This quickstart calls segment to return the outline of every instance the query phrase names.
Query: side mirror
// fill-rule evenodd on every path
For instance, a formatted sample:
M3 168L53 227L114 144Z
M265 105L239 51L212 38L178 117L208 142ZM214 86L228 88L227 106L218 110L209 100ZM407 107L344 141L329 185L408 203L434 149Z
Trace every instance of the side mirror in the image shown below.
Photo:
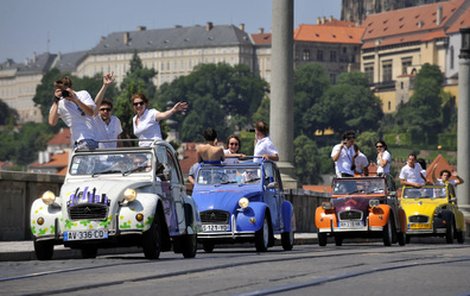
M455 197L451 197L450 199L449 197L449 202L455 204L457 203L457 198Z
M278 183L276 182L272 182L268 184L267 187L269 189L277 189L278 187Z

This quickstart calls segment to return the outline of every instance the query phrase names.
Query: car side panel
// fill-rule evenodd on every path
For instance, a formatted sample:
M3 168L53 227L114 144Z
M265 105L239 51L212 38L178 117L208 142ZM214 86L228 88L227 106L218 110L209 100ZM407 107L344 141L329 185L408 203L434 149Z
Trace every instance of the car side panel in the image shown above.
M369 209L369 227L382 227L386 225L389 219L389 217L391 213L391 209L388 205L382 204L381 204L376 207L372 208Z
M156 208L158 201L160 197L154 194L148 193L139 193L135 201L131 202L126 205L121 206L119 210L119 223L118 227L119 231L123 231L138 230L143 232L147 231L150 227L155 217ZM136 215L139 213L143 214L144 218L141 222L136 220Z
M56 220L59 221L62 217L62 212L60 207L49 206L45 204L41 199L37 199L33 202L30 213L31 229L32 235L36 238L47 238L54 239L56 234L56 233L60 232L60 229L56 229L56 226L60 227ZM44 218L44 222L41 226L36 222L40 218Z
M261 229L268 206L264 203L258 202L250 202L249 207L237 213L236 218L237 231L256 231Z
M336 212L332 211L327 212L320 206L316 208L315 217L315 225L318 230L322 229L324 233L326 231L331 231L331 225L335 226L339 223L337 223L337 218L335 213Z
M294 209L292 203L288 201L283 201L282 206L281 204L282 221L283 229L280 230L283 232L287 232L294 231L296 230L294 213Z

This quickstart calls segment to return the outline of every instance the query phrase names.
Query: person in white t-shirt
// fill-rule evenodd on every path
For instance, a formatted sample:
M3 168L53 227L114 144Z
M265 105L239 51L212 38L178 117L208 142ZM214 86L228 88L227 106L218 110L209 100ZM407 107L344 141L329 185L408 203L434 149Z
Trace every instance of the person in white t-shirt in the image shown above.
M406 165L401 169L399 177L402 186L411 186L417 188L419 188L425 185L426 181L425 177L421 174L422 169L421 165L417 162L417 158L414 153L410 153L408 156Z
M137 93L132 96L131 101L136 114L133 118L133 130L135 135L140 139L150 139L154 140L158 139L162 139L162 136L159 122L166 119L170 118L174 113L187 111L188 103L182 101L178 102L170 109L161 113L155 109L148 109L148 100L143 93ZM146 141L139 142L139 146L148 146L152 142Z
M331 157L335 164L335 173L338 178L345 177L353 177L354 175L353 159L355 152L353 147L355 140L355 133L352 131L348 131L343 134L342 141L341 143L334 146L331 153Z
M381 140L380 140L375 143L375 145L377 152L377 157L376 161L377 165L377 175L380 176L385 175L389 175L390 173L390 169L391 165L392 157L388 150L387 151L387 146L385 142Z
M464 181L458 174L456 170L452 171L452 173L448 170L442 170L440 173L440 178L436 178L434 173L436 168L437 168L437 163L433 168L431 174L431 175L433 179L433 183L436 185L442 185L451 184L455 186L459 185L465 182ZM454 177L454 179L450 178Z
M95 99L95 103L98 107L95 111L95 127L96 139L99 143L99 148L117 148L117 142L99 142L102 141L117 140L122 132L121 122L120 122L119 118L113 115L112 114L113 105L111 99L104 99L104 95L107 89L111 84L114 80L113 73L109 73L103 76L103 84Z
M66 76L54 83L54 100L49 112L48 123L52 126L56 126L60 117L71 130L71 143L74 148L81 149L95 149L99 146L95 139L94 121L93 116L96 105L88 92L84 90L78 91L74 91L72 88L72 82L70 78Z
M279 160L279 156L277 148L274 145L268 135L269 133L269 126L264 121L260 120L255 123L255 141L254 154L255 158L254 161L260 161L260 158L267 160L277 161Z
M368 176L369 174L368 168L369 164L369 162L366 156L360 150L357 144L353 145L355 153L353 157L355 169L355 174L357 174L363 176Z

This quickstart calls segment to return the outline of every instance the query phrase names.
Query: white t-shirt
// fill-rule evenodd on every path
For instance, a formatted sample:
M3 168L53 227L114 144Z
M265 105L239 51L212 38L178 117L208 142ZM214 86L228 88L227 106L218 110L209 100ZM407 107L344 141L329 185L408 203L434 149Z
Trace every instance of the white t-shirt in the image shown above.
M338 144L333 147L331 154L331 158L339 152L340 154L338 158L335 162L335 172L337 177L341 177L341 173L348 174L352 176L355 174L351 168L353 159L353 156L355 153L353 146L349 147L343 146L341 150L341 144Z
M254 149L254 156L261 156L265 154L271 155L278 154L278 152L276 148L269 137L264 137L263 139L257 140ZM254 161L256 162L260 162L262 158L255 158Z
M85 139L91 139L95 140L94 118L85 114L80 107L71 101L63 98L58 102L58 112L59 116L71 130L71 143L72 145L78 141ZM79 100L86 105L91 107L94 110L96 106L93 100L88 92L84 90L75 92Z
M421 174L422 168L420 164L416 163L414 167L415 168L410 167L408 164L403 167L400 172L399 179L403 179L409 182L417 183L421 185L425 185L425 181L422 177Z
M366 156L361 152L360 151L358 155L355 159L356 172L361 173L359 174L363 173L363 169L369 165L369 162Z
M110 118L109 124L106 124L102 119L100 115L96 115L94 119L95 119L95 125L96 141L105 140L116 140L121 133L122 133L122 129L120 119L113 115ZM99 148L117 148L117 142L108 142L106 143L99 143Z
M437 179L435 183L435 185L445 185L445 184L442 179ZM454 186L456 186L457 182L457 180L453 179L446 181Z
M387 164L383 167L379 165L379 160L377 155L377 173L389 174L390 173L390 169L392 158L390 153L386 150L384 150L382 155L382 159L387 161Z
M158 139L162 139L162 136L159 122L156 119L156 115L160 112L155 109L146 109L142 115L139 119L138 125L136 125L137 114L133 118L133 126L134 134L140 139L151 139L155 140ZM140 142L138 146L149 146L151 142Z

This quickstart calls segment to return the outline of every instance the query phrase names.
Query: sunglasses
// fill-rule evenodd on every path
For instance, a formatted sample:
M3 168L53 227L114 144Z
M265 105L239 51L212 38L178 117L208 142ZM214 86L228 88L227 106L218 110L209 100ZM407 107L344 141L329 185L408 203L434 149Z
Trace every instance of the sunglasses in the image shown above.
M381 148L385 146L382 145L377 145L376 148Z
M230 146L239 146L239 144L237 143L229 143Z
M145 103L142 101L138 102L134 102L133 105L136 106L143 106Z
M109 111L107 112L111 111L111 108L100 108L100 111Z

